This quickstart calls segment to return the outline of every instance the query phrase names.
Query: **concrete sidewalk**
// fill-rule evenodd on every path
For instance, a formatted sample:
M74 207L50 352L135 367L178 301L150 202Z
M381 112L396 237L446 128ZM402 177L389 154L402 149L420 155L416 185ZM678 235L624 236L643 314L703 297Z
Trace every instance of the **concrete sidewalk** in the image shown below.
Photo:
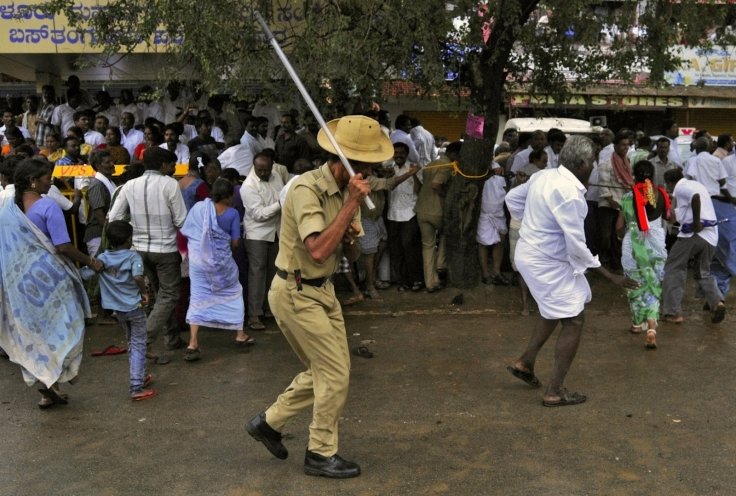
M689 301L684 325L661 324L658 351L645 351L643 336L630 335L626 300L620 291L596 280L582 344L566 385L589 396L587 404L555 409L541 407L542 390L533 390L504 370L523 351L537 316L518 317L518 288L485 287L463 292L465 302L460 308L448 304L460 290L447 289L435 294L399 294L394 288L382 292L384 302L369 301L345 309L350 347L369 339L374 359L353 357L351 391L340 428L340 455L360 463L364 474L355 479L338 481L306 476L301 472L310 416L306 411L284 430L290 458L278 461L243 431L245 421L271 403L301 367L272 320L265 332L254 333L258 344L246 351L232 344L233 334L216 330L202 332L203 359L187 364L179 351L168 366L151 366L159 396L137 404L127 396L127 355L89 357L91 351L125 343L117 326L89 328L79 383L66 387L71 404L41 412L35 405L40 395L24 385L18 366L0 361L1 404L0 495L427 495L565 495L729 495L736 486L736 423L733 379L736 371L736 343L733 314L714 327L694 299ZM543 383L549 379L555 335L540 356L536 371Z

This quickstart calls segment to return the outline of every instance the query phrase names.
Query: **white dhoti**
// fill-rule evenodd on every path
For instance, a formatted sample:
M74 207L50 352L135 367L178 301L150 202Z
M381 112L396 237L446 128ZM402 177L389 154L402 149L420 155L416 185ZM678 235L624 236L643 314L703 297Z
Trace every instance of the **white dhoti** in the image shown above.
M505 217L499 217L484 213L481 213L479 217L476 236L476 241L480 244L486 246L491 246L501 242L501 236L507 234L508 230Z
M586 303L590 301L592 297L591 290L584 273L575 273L572 266L569 262L553 259L521 238L517 242L515 254L515 264L538 305L541 316L546 319L552 319L570 318L576 316L582 312Z

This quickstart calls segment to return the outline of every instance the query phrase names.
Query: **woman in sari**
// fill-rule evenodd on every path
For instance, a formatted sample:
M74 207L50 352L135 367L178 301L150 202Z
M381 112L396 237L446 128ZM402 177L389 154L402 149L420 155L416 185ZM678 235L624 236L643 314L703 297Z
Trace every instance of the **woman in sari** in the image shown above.
M240 244L240 219L236 210L230 207L233 191L232 183L224 179L217 179L212 186L212 198L196 203L189 212L181 232L188 239L189 263L189 275L191 283L191 296L186 321L190 326L190 340L184 356L186 361L194 361L200 359L201 353L198 341L198 331L201 326L237 331L235 342L240 345L252 345L256 341L243 332L244 314L243 291L238 276L238 270L232 255L232 249Z
M649 161L640 161L634 167L634 175L635 183L631 190L621 198L621 208L616 227L619 238L623 237L622 248L622 266L626 276L639 283L639 287L627 291L632 319L631 333L640 334L646 324L646 348L656 349L656 332L667 252L665 246L665 233L662 218L669 218L670 202L667 193L661 188L653 185L654 167Z
M105 132L105 143L97 146L97 150L108 150L115 165L126 165L130 163L130 156L128 151L125 147L121 145L122 135L119 127L108 127Z
M60 207L45 195L51 185L51 167L43 159L27 159L18 164L14 175L15 195L0 200L0 267L0 317L7 325L0 326L0 346L8 354L11 361L21 365L24 379L30 387L38 381L42 382L40 408L44 409L56 404L66 404L69 398L59 390L59 383L72 381L77 375L81 361L85 321L90 315L90 307L79 273L71 262L78 262L99 271L103 267L100 262L78 251L71 243Z

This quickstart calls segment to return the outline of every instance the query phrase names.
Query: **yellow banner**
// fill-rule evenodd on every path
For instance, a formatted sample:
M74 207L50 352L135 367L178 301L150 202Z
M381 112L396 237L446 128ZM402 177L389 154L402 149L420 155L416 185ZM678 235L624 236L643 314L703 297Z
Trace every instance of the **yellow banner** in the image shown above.
M94 169L89 165L56 165L53 170L52 176L56 178L91 177L95 175ZM176 177L182 177L187 174L189 168L189 164L177 164L174 175ZM114 175L119 176L124 172L126 165L116 165Z
M83 26L78 29L70 28L66 16L45 14L41 9L33 9L32 6L43 2L31 0L23 2L0 0L0 53L17 53L21 54L38 53L101 53L102 47L92 46L96 40L94 30ZM183 37L171 38L165 30L157 30L148 42L141 41L133 51L140 53L166 52L168 46L182 43ZM99 11L105 8L106 0L78 0L72 8L87 22Z

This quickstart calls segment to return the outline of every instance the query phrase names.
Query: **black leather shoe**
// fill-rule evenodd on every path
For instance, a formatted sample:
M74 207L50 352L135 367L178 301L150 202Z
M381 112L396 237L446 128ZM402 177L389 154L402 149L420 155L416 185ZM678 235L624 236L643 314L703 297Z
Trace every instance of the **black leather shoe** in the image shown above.
M273 429L266 421L265 412L261 412L250 420L246 425L246 430L251 437L264 444L271 454L280 459L286 459L288 456L288 451L281 441L282 437L281 433Z
M304 468L304 472L309 475L322 476L332 478L351 478L360 475L360 467L355 463L345 460L336 454L329 457L325 457L316 453L307 450L305 455Z

